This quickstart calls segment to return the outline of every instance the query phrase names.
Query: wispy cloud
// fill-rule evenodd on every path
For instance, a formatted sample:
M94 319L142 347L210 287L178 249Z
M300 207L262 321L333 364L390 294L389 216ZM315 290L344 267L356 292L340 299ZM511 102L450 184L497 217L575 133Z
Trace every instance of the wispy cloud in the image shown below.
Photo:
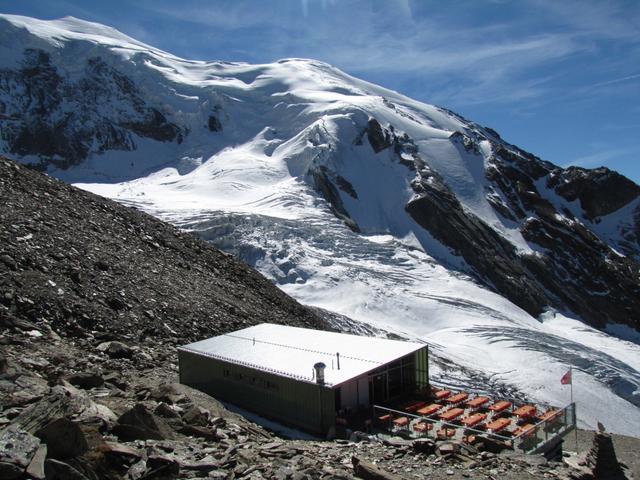
M640 78L640 74L632 74L634 75L630 75L606 81L600 82L593 84L589 87L594 88L595 88L617 84L622 82L626 82L632 80L639 80Z
M617 160L618 158L626 156L635 152L635 148L613 148L595 152L595 153L577 158L563 165L563 167L574 166L578 166L586 168L591 168L603 166L609 163L613 160Z

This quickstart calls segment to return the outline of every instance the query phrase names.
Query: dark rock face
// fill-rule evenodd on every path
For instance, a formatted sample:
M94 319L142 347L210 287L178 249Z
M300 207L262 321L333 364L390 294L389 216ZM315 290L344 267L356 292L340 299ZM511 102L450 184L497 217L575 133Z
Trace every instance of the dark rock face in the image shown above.
M541 289L531 285L528 275L513 246L492 229L477 218L465 212L453 194L444 187L435 188L433 181L421 183L420 196L407 204L406 210L418 223L455 252L460 255L486 280L510 300L533 315L541 314L546 300L544 293Z
M313 170L312 173L315 189L328 201L332 208L333 213L344 221L346 225L354 231L359 231L359 227L353 220L345 208L339 192L331 179L332 175L335 179L335 175L324 166L318 168ZM336 183L340 184L345 188L353 190L351 184L347 184L346 180L341 177L343 182L336 180Z
M524 239L538 252L533 255L520 252L496 231L463 207L441 177L427 166L411 139L394 131L392 126L385 128L370 120L366 131L375 150L385 148L387 139L403 165L416 173L411 185L416 195L405 207L409 215L441 242L466 261L478 279L536 317L549 307L571 310L596 327L603 327L609 322L621 323L640 328L634 312L640 311L640 270L637 260L640 256L640 206L636 211L621 245L626 257L617 254L589 228L592 219L611 213L635 200L640 194L640 187L618 174L605 169L590 170L571 168L564 170L502 141L494 134L479 126L465 133L454 131L449 140L468 154L480 157L479 140L490 140L494 154L485 165L487 201L507 221L518 223ZM540 185L547 187L568 201L579 200L584 213L582 221L566 208L560 209L539 189ZM350 215L343 207L342 216Z
M639 311L640 277L636 257L640 252L640 244L628 242L627 257L621 257L588 228L595 212L602 215L615 211L638 196L639 187L620 175L598 169L593 171L573 168L563 170L517 149L502 146L494 148L495 154L486 168L486 176L493 188L490 197L503 200L490 202L501 216L520 223L520 230L524 238L540 252L536 255L520 255L520 260L525 269L529 284L543 292L544 304L560 308L567 307L596 327L603 327L610 321L627 324L637 329L639 326L633 312ZM569 201L580 199L585 219L576 218L567 208L557 209L540 189L540 185L552 188ZM621 195L608 192L612 182L621 184Z
M68 377L69 383L80 388L87 389L95 388L100 387L104 384L104 378L99 374L95 372L82 372Z
M392 141L390 136L388 132L383 129L379 122L376 119L372 118L368 120L368 125L366 131L369 142L375 153L378 153L392 145Z
M222 124L219 119L215 116L214 115L210 115L208 119L208 127L210 131L215 132L219 132L223 130Z
M585 212L587 217L591 219L609 214L621 208L640 196L640 186L618 173L603 167L591 170L577 167L570 167L549 179L548 185L564 198L569 201L579 200L582 208Z
M132 134L165 142L174 141L180 143L185 133L180 127L168 120L162 112L144 99L132 80L104 62L100 57L90 58L84 66L84 71L77 82L54 66L48 53L41 50L26 49L21 67L16 70L0 70L0 135L7 143L8 151L18 155L37 155L40 159L40 167L45 168L49 165L65 168L79 164L92 153L99 153L111 150L134 150L136 146Z

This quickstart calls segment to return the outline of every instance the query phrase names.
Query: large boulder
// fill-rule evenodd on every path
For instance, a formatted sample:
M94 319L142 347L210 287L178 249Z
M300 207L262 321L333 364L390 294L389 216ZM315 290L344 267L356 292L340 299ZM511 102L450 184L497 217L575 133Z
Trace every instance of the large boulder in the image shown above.
M77 387L84 389L90 389L100 387L104 384L104 378L99 373L95 372L82 372L69 376L67 379L69 383Z
M47 480L88 480L86 476L78 470L66 463L55 459L47 459L45 463L45 474Z
M29 433L15 426L10 426L0 433L0 478L7 480L21 477L25 469L28 467L40 444L40 440Z
M105 342L98 345L97 350L106 353L110 357L115 359L124 358L132 358L135 351L133 348L121 342L117 341L108 341L110 342Z
M82 430L78 424L66 418L59 418L51 422L44 427L38 430L35 435L48 445L49 457L59 459L64 459L79 456L85 453L89 448L87 440Z
M136 440L136 439L145 440L149 439L156 440L166 440L174 438L174 433L164 419L156 415L152 412L143 404L137 404L118 418L117 424L114 428L114 432L120 438L125 441Z

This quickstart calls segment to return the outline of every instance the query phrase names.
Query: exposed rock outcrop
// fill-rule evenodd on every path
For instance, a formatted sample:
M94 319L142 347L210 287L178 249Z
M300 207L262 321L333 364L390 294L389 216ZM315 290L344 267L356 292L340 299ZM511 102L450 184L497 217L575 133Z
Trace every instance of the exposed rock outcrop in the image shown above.
M22 156L34 155L40 158L39 168L45 169L50 165L65 168L79 164L92 153L99 153L111 150L136 150L135 135L164 142L182 142L185 130L169 120L159 109L144 98L131 79L97 56L88 59L78 80L61 71L52 63L50 54L43 50L27 48L20 68L15 70L0 70L0 135L7 143L8 152Z

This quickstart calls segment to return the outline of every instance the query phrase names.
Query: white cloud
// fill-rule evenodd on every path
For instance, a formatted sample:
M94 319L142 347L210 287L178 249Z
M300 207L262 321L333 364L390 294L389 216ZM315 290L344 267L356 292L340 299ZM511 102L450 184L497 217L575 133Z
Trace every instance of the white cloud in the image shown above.
M612 161L624 156L634 153L637 150L630 148L614 148L604 150L585 156L577 158L563 165L564 168L571 166L578 166L586 168L592 168L606 165Z

